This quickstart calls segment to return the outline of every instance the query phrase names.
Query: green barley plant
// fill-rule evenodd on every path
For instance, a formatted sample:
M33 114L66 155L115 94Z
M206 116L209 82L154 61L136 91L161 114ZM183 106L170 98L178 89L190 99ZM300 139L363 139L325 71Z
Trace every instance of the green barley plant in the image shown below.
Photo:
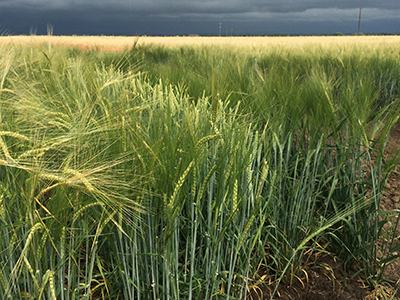
M106 294L105 275L98 278L102 271L98 249L103 231L113 219L119 205L124 210L139 210L143 209L131 197L134 190L133 170L125 170L128 163L124 153L120 151L114 156L116 150L122 147L121 141L108 139L121 128L114 122L120 123L121 116L110 114L118 109L106 103L113 84L124 79L117 74L103 73L104 81L96 76L92 82L88 69L81 71L79 62L71 63L51 57L57 53L44 54L42 63L47 66L33 67L38 62L34 59L21 65L19 61L13 61L15 68L15 77L4 80L8 86L7 93L3 92L1 118L2 133L1 140L2 224L2 267L2 293L5 297L30 298L42 298L46 295L52 299L59 297L63 299L93 298L96 293ZM30 80L39 80L41 84L33 85Z
M131 143L126 146L136 149L134 155L147 163L154 171L154 179L148 187L149 193L143 195L139 201L150 213L142 215L134 214L128 223L134 225L123 230L131 234L119 233L119 241L111 252L123 278L124 298L165 299L173 299L183 297L190 299L205 298L245 297L247 290L246 277L239 274L251 272L249 262L252 252L247 252L256 237L249 234L254 231L256 215L253 207L261 205L267 215L268 211L264 205L254 203L258 184L252 183L249 174L256 171L251 159L257 150L256 136L250 134L251 128L240 120L235 110L227 110L224 103L218 101L216 114L207 99L199 99L198 104L193 104L188 97L160 85L155 88L147 85L141 88L147 90L146 94L151 93L150 97L151 101L143 110L130 112L128 128L134 128L136 123L141 124L141 130L130 138ZM125 224L122 218L119 223Z
M271 299L281 283L290 285L305 272L313 256L320 252L338 256L348 267L353 264L369 283L382 282L384 268L396 258L396 224L390 225L397 211L385 212L379 207L386 181L397 163L397 157L387 161L384 152L390 130L398 121L398 53L373 51L350 47L323 49L316 46L296 51L283 48L253 49L247 52L218 47L188 47L173 49L149 46L137 46L120 54L43 46L37 48L21 47L1 47L0 98L0 299L246 299L262 286L271 283Z
M299 273L304 263L303 255L299 253L298 259L289 260L294 254L293 250L312 232L312 228L320 228L327 219L353 207L359 207L357 211L331 226L326 232L327 236L322 235L311 241L311 250L322 239L327 239L337 247L335 251L345 250L346 261L360 261L368 277L377 273L373 265L377 262L376 247L384 221L380 221L380 203L386 179L391 169L382 170L384 145L390 129L397 121L397 113L387 114L386 110L377 111L377 94L366 77L347 79L330 78L317 67L314 72L302 76L301 80L295 74L290 77L291 82L299 81L297 85L285 83L281 85L282 90L271 100L260 98L254 102L263 122L269 121L274 141L270 155L279 176L279 188L276 193L277 201L273 215L272 232L269 244L271 257L266 257L266 263L276 265L279 274L284 270L290 270L287 281L292 282L294 276ZM385 125L378 140L373 140L369 134L369 128L381 123ZM297 93L283 86L297 87ZM358 205L360 201L366 202L362 209ZM287 262L294 264L288 269ZM389 254L388 261L395 258Z

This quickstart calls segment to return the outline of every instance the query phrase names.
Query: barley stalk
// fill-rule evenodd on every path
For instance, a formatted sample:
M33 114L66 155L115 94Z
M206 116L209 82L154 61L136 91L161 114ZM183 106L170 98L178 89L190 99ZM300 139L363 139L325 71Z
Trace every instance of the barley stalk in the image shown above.
M34 149L23 152L22 154L18 156L17 160L19 160L23 158L28 157L32 155L33 155L38 158L39 158L45 154L46 152L47 151L51 149L47 147L44 148Z
M241 248L243 244L245 237L246 239L247 234L255 219L255 218L254 214L247 222L247 223L242 233L241 234L237 248L239 250L237 250L238 252Z
M40 172L42 173L38 174L39 178L50 181L54 181L62 183L65 183L66 179L58 175L47 173ZM51 187L50 188L51 190Z
M215 123L217 116L218 109L218 105L220 100L220 96L219 93L217 93L212 102L212 122Z
M38 198L39 199L45 194L56 187L57 187L63 184L63 182L59 182L57 183L52 185L46 188L41 189L41 190L35 198L36 198L37 202L39 202ZM39 176L46 179L53 178L54 180L54 176L49 177L45 177ZM41 203L39 203L39 204L43 207ZM48 213L50 213L49 211Z
M65 171L65 173L74 175L75 176L71 178L66 181L67 184L72 183L77 180L78 182L82 182L90 193L91 192L95 191L93 186L86 177L87 176L77 171L72 169L67 168L63 171Z
M190 162L188 166L182 175L179 179L174 189L174 191L170 199L169 203L174 203L175 200L186 178L192 167L194 163L193 161L191 162Z
M66 232L66 228L64 227L62 227L61 232L60 243L61 247L60 254L60 260L63 261L65 257L65 248Z
M57 299L56 296L56 292L54 282L54 276L53 271L50 271L49 278L49 285L51 296L51 300L55 300Z
M90 208L95 206L99 206L103 207L104 205L103 203L99 202L93 202L95 203L90 203L82 207L77 211L73 214L72 219L73 221L77 221L76 220L81 213L86 210Z
M41 242L39 243L36 253L38 254L36 254L39 260L42 258L43 250L45 246L48 236L48 233L46 232L45 231L42 235Z
M0 216L4 221L5 217L5 210L3 202L4 200L4 196L2 193L0 196Z
M234 185L233 197L232 202L232 213L236 213L236 212L238 208L238 181L236 178Z
M213 165L213 166L209 171L206 176L201 186L197 195L196 205L198 205L200 202L206 189L208 183L211 177L217 169L218 167L217 165Z
M93 242L92 249L93 250L94 243L97 242L97 238L103 231L105 227L109 222L111 220L112 220L115 215L116 215L117 211L113 211L113 212L109 214L109 215L104 221L100 222L100 223L96 231L96 234Z
M29 141L29 138L21 134L13 132L7 131L0 131L0 136L8 136L23 140L28 141Z
M0 137L0 146L7 160L9 160L9 161L14 163L14 161L10 154L8 150L8 148L4 142L1 136Z
M196 145L196 152L197 152L201 149L202 145L208 142L213 140L220 139L221 137L221 136L218 132L218 134L207 136L204 137L199 140Z
M40 285L37 279L34 271L27 258L25 257L27 256L23 256L23 259L28 269L29 273L30 273L35 286L38 291L40 290Z
M1 266L0 273L0 283L3 288L6 292L7 295L8 283L7 285L7 280L3 272L3 266Z
M32 240L36 231L40 231L44 229L44 228L41 222L38 222L32 227L26 240L23 250L21 254L24 258L27 251L28 247L29 247Z
M122 134L122 148L123 152L126 152L127 150L127 144L126 146L127 139L126 126L125 121L125 117L123 116L121 116L121 120Z

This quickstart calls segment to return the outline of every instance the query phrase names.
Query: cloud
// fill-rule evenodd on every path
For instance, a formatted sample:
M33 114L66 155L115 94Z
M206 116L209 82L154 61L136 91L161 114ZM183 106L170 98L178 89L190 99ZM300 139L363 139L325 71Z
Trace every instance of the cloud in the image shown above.
M1 0L0 7L28 7L32 9L48 10L53 9L83 10L90 9L96 11L128 11L132 13L167 14L194 13L216 14L225 13L238 13L261 12L279 13L300 12L312 9L346 9L371 8L391 10L392 9L400 9L400 1L396 0L383 0L379 1L373 0L334 0L330 1L324 0L251 0L153 0L115 0L111 1L107 0Z
M147 34L151 34L151 30L157 27L157 33L174 34L181 34L186 31L196 32L207 34L216 32L206 28L214 28L221 22L228 26L243 28L249 28L249 33L268 34L276 32L295 33L319 33L326 33L327 28L337 28L343 32L354 32L354 22L358 22L359 7L363 7L362 12L363 25L369 22L375 22L373 29L382 32L392 29L400 24L400 0L394 0L293 0L111 0L0 0L0 21L2 25L18 33L23 32L29 33L29 28L49 23L55 26L55 32L85 34L92 34L111 33L120 34L132 26L138 28ZM379 27L377 23L386 24ZM265 33L265 27L270 31Z
M107 5L108 1L101 1L94 6L94 1L82 3L82 9L94 9L109 16L116 15L128 15L135 16L140 18L152 16L165 19L175 19L177 18L203 20L262 20L266 18L270 18L278 20L301 20L328 21L353 20L358 18L359 7L363 7L362 14L364 21L390 18L395 18L400 15L400 1L396 0L385 0L381 1L371 0L337 0L333 1L319 0L274 0L270 1L260 0L211 0L207 1L199 0L155 0L135 1L115 0L112 9Z

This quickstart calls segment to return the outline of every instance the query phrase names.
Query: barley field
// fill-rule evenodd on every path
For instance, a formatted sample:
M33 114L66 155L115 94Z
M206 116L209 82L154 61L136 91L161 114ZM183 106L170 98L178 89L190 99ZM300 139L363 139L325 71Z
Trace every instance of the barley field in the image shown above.
M41 36L30 35L32 36L0 36L0 45L14 45L37 46L43 44L49 44L56 46L76 47L83 50L97 49L102 51L117 52L129 49L134 45L156 45L171 48L186 46L192 47L211 46L218 46L239 48L248 50L254 48L256 51L266 47L284 46L288 48L294 47L301 48L313 45L317 45L323 48L341 47L349 45L357 45L357 47L366 47L371 49L382 48L388 48L393 51L396 47L400 46L400 36L313 36L283 37L263 37L241 36L205 37L167 36L163 37L155 36L134 36L130 37L124 36Z
M277 299L282 287L290 287L300 283L305 286L313 269L334 271L325 261L330 258L340 262L349 276L363 282L366 291L385 285L395 295L399 285L385 277L385 270L399 258L398 209L382 209L381 204L387 180L400 160L395 150L387 157L386 147L391 129L399 122L400 78L399 37L223 37L114 37L2 36L0 43L0 299Z

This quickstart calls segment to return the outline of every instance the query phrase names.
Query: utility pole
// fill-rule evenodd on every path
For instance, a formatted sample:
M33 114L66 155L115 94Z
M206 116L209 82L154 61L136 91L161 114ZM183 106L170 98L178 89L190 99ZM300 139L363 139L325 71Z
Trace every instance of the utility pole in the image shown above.
M222 22L220 22L219 25L219 36L221 36L221 30Z
M358 30L358 34L357 32L358 36L360 34L360 30L361 18L361 14L362 8L360 8L359 15Z

